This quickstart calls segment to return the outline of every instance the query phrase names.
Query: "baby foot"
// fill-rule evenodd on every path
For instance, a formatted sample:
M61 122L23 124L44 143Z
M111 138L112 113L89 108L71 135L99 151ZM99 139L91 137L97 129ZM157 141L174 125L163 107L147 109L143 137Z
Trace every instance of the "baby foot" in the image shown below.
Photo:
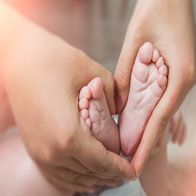
M116 153L119 153L120 147L119 140L119 136L118 129L116 124L111 116L107 103L105 95L103 91L103 84L100 78L95 78L89 82L88 85L84 86L81 90L79 94L79 107L81 115L81 118L85 121L87 126L91 129L93 136L98 140L109 150Z
M179 111L177 111L170 121L169 125L169 129L171 133L172 138L172 142L177 144L182 145L184 142L185 141L187 132L186 131L186 125L182 116L181 112Z
M164 63L164 61L157 50L153 47L151 43L145 43L139 50L133 67L131 77L130 90L128 98L127 103L123 111L120 115L120 121L119 121L121 149L126 156L131 155L134 153L138 146L145 128L148 120L156 105L163 94L167 84L167 77L168 71L167 67Z

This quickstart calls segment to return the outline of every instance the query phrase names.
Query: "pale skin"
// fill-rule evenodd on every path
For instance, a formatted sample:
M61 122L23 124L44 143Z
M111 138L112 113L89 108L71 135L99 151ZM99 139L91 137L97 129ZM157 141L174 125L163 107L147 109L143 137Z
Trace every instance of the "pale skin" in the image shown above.
M113 98L113 80L112 76L108 71L92 60L82 52L70 46L60 39L29 22L1 2L1 6L3 18L9 18L10 22L5 24L1 21L7 32L1 42L4 47L5 54L7 53L5 48L9 48L9 58L0 59L2 63L1 72L1 76L5 90L9 99L15 118L17 124L21 130L21 134L25 142L27 149L38 165L42 172L48 180L58 188L64 191L92 191L94 185L114 184L124 179L131 178L133 172L129 163L118 155L109 151L98 141L92 137L89 130L84 125L80 123L80 117L77 99L79 89L94 77L98 76L103 79L107 99L110 100L111 105L110 110L115 110L112 108ZM11 35L14 27L17 26L17 39L8 40L7 36ZM20 48L20 52L16 51L13 48ZM101 154L102 156L95 157L94 154ZM34 55L34 61L30 61ZM37 48L42 48L42 50L37 50ZM6 24L12 24L12 27ZM70 177L67 178L69 172ZM31 43L31 48L28 47ZM45 132L48 132L46 137ZM72 122L71 124L66 122Z
M143 134L149 118L157 104L161 98L165 90L167 85L168 67L165 63L159 51L154 48L152 44L148 42L142 45L139 49L133 67L130 80L130 86L128 98L125 108L119 116L120 119L118 123L119 131L111 116L109 115L107 103L103 91L103 85L100 78L95 78L82 88L79 94L79 107L82 119L91 130L94 137L100 141L109 149L114 152L118 152L118 148L119 144L118 139L120 134L121 152L130 159L133 155L139 140ZM164 196L168 195L167 162L167 155L166 151L168 131L172 135L173 141L179 144L182 144L186 136L186 127L179 112L174 115L167 128L163 137L162 135L161 142L162 144L158 152L155 146L154 151L146 165L145 169L142 174L140 179L144 189L149 196L163 195Z
M196 77L195 74L195 34L192 0L184 0L180 2L173 0L139 0L137 4L127 32L123 47L115 73L115 80L117 89L116 93L119 95L115 97L118 105L117 112L122 111L128 97L130 77L133 63L138 49L144 42L149 41L159 50L169 68L168 85L167 90L150 117L143 136L131 163L134 167L136 176L140 175L146 162L149 158L153 148L158 143L160 138L164 133L164 129L169 119L179 106L183 99L195 82Z
M78 77L75 75L71 77L75 78L79 78L78 84L73 85L71 82L66 85L66 88L61 89L57 94L58 97L62 97L62 93L67 87L68 92L72 92L68 96L68 103L64 96L62 101L56 101L62 103L58 108L56 104L52 110L52 112L62 113L60 108L72 108L69 110L73 112L71 120L75 123L74 129L72 126L66 129L73 130L69 136L66 135L66 140L62 140L65 145L63 152L70 152L66 154L75 153L73 147L66 149L69 146L70 142L77 141L78 148L84 145L81 138L87 137L92 146L90 153L88 149L84 148L84 151L87 152L88 157L84 157L91 169L96 170L100 168L104 171L104 177L109 178L109 180L113 180L112 176L120 175L122 178L125 176L131 177L135 175L139 175L154 146L158 141L162 132L162 122L166 123L170 116L175 110L185 95L193 84L195 78L194 55L194 40L193 35L194 35L192 22L190 2L188 1L183 1L183 3L175 5L172 10L168 9L168 13L172 16L179 13L179 9L182 7L183 11L180 10L181 16L179 21L179 17L172 17L173 20L170 20L171 25L163 22L164 17L161 13L162 7L157 4L161 3L154 3L142 6L149 9L144 10L137 8L142 5L140 0L131 23L137 23L138 26L130 25L125 43L129 43L123 47L122 55L121 55L115 76L119 94L122 99L121 109L126 102L128 91L130 74L129 75L133 62L136 55L136 52L141 44L148 40L153 42L154 45L159 49L166 60L169 67L171 67L171 71L169 75L169 80L175 82L176 86L172 87L170 81L169 83L168 88L162 100L158 105L157 109L154 111L147 128L149 135L144 134L141 144L133 160L132 164L135 169L134 173L131 168L126 162L116 155L105 150L102 145L91 137L79 133L81 130L81 126L79 122L79 114L75 113L76 105L76 93L82 86L90 81L93 77L102 75L105 86L105 90L108 103L112 103L112 98L109 96L113 90L113 81L108 84L108 80L111 81L111 76L101 68L98 65L97 71L85 69L87 73L84 73L84 77ZM47 169L46 165L49 166L57 158L51 155L57 154L61 157L62 142L57 138L55 142L55 153L52 147L50 138L46 137L45 138L45 142L37 140L35 146L29 142L30 138L38 138L40 135L45 136L45 133L41 131L44 127L40 127L40 132L32 135L31 131L34 127L34 123L26 110L22 104L18 104L19 100L18 100L12 84L10 78L14 78L18 86L23 86L25 90L31 87L29 83L23 84L20 78L26 77L19 71L16 73L12 73L5 71L4 77L9 98L18 123L23 129L23 138L28 147L29 150L36 161L43 164L42 170L45 170L49 177L58 187L62 187L61 182L54 182L55 177ZM78 50L74 50L65 44L65 49L63 49L63 55L65 55L65 51L69 51L68 59L70 59L70 53L74 58L74 62L76 62L75 57L81 54ZM97 64L84 55L82 55L82 61L86 66L89 64L94 64L97 68ZM95 157L91 158L97 149L96 153L105 151L107 155L104 159L101 157ZM164 45L171 42L176 40L176 37L182 38L180 44L178 39L175 44L171 45L164 50ZM28 98L22 89L20 89L24 99L29 103L28 106L30 106L33 100ZM34 108L31 108L35 118L39 120L40 112ZM149 17L148 21L151 21L145 29L141 28L147 19L146 15ZM158 30L152 34L147 32L152 32L151 29L157 24L159 24ZM101 171L100 174L95 174L97 177L93 184L99 184ZM23 55L25 51L27 57L32 52L23 47ZM51 112L47 110L42 110L43 117L47 113L46 119ZM20 69L28 70L27 73L31 72L30 66L25 66ZM68 189L76 189L81 190L71 182L72 188L69 187ZM178 44L182 45L184 46L179 55ZM90 185L86 182L83 190L88 190ZM59 138L65 138L63 131L59 131L60 135ZM174 98L174 102L168 104L168 100L172 97ZM55 167L53 168L56 174L62 173ZM59 82L64 84L66 82L59 79L59 73L57 73ZM158 120L155 117L157 113L162 114ZM91 179L91 177L87 175L80 175L87 179ZM18 56L14 63L21 62L22 58L18 59ZM183 24L185 24L185 18L186 20L187 29L183 28ZM35 94L39 94L36 88L32 93ZM49 97L43 97L50 103ZM154 18L155 10L159 13ZM34 148L39 145L39 152ZM27 81L35 80L29 77ZM43 32L40 35L38 30L36 30L37 34L41 36ZM54 127L47 124L46 122L46 127ZM165 28L165 24L169 25L169 28ZM44 154L46 156L43 161L42 157ZM62 130L63 125L57 129ZM51 37L49 36L50 39L46 40L50 43ZM159 22L160 20L157 16L161 17L161 23ZM77 62L81 62L81 58L79 58ZM62 160L58 161L66 165ZM67 189L65 184L62 188L66 189ZM164 108L166 104L169 108ZM53 74L54 69L50 70ZM135 35L139 36L136 38L133 36ZM54 51L52 50L52 55L54 55ZM51 50L47 46L47 50ZM82 157L78 157L78 159L82 159ZM74 164L70 164L72 168ZM44 55L40 54L37 57ZM125 79L122 79L122 74ZM93 163L89 160L94 160ZM14 51L12 51L15 58ZM38 154L34 155L36 151ZM79 166L79 173L81 171ZM167 32L167 29L171 30ZM164 31L164 37L162 35ZM177 74L174 74L174 70ZM183 75L179 74L183 72ZM41 92L44 89L40 89ZM112 112L112 107L110 107L110 108ZM18 115L22 113L24 115ZM53 119L59 119L58 117ZM135 29L131 28L134 26ZM38 66L36 69L39 70ZM47 77L43 80L45 81ZM70 113L68 118L70 118ZM111 162L113 163L111 167ZM19 24L21 24L20 20ZM170 38L168 42L168 38ZM69 76L70 78L70 71Z
M137 122L144 122L143 126L145 127L146 123L145 119L149 117L151 111L155 106L165 89L167 82L166 80L167 72L163 65L164 61L157 60L161 58L160 54L155 56L157 56L151 64L148 63L152 60L152 56L154 49L150 43L146 43L139 50L134 66L134 70L131 76L131 83L129 96L129 100L125 106L130 110L126 110L126 114L122 115L121 118L125 130L122 130L120 121L120 134L124 134L128 139L130 144L135 142L134 138L141 134L140 131L140 126ZM0 164L1 172L0 187L1 193L5 193L9 195L13 194L23 196L28 192L28 195L53 195L60 196L64 194L61 191L57 190L47 182L41 174L36 165L27 154L26 150L17 130L11 130L7 132L4 132L4 136L1 140L0 145L0 155L1 159ZM103 89L103 82L99 77L93 79L85 86L80 90L78 103L81 119L91 131L92 135L101 142L110 150L117 153L119 152L119 134L117 126L110 115L109 110ZM146 193L151 196L159 194L165 196L168 194L167 189L167 160L166 156L167 130L166 134L163 138L163 145L158 153L155 153L148 162L140 179ZM183 129L184 123L178 114L174 116L174 117L168 128L170 128L172 133L175 137L176 142L182 143L185 129ZM121 144L128 149L130 147L122 139ZM145 71L147 73L146 78L141 78ZM11 167L12 176L8 175L7 174ZM74 194L71 192L66 192L66 196ZM140 113L142 106L142 116L138 116L138 112ZM17 165L11 166L12 162L17 162ZM142 102L136 101L142 98ZM147 107L152 103L151 108ZM133 121L130 125L131 117ZM157 67L160 72L156 71ZM145 82L149 80L149 84ZM132 127L135 128L134 133ZM66 174L70 177L70 173ZM142 81L140 81L141 79L146 79Z

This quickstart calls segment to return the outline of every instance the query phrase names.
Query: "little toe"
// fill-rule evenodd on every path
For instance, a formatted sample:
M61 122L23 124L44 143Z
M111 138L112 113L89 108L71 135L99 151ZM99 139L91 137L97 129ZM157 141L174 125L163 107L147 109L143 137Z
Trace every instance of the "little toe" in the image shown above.
M86 109L82 109L81 112L81 116L83 120L87 120L89 117L89 111Z
M83 98L90 99L91 95L91 91L89 87L88 86L85 86L80 90L79 97L81 99Z
M167 84L167 80L166 76L160 74L159 76L158 74L157 81L158 85L163 89L165 89Z
M138 58L142 63L147 64L149 64L152 60L154 49L153 45L149 42L147 42L143 44L140 48L138 52L137 60Z
M159 68L164 65L164 62L163 57L159 57L159 58L156 63L157 67Z
M103 83L101 79L102 78L97 77L95 78L89 82L88 87L89 87L93 98L96 99L100 98L103 92Z
M160 55L157 49L154 49L152 60L155 64L158 60L160 56Z
M163 66L160 66L159 70L159 74L161 74L165 76L169 75L168 74L168 70L166 65L161 65Z
M89 100L85 98L83 98L79 100L79 108L80 110L85 109L87 109L89 106Z

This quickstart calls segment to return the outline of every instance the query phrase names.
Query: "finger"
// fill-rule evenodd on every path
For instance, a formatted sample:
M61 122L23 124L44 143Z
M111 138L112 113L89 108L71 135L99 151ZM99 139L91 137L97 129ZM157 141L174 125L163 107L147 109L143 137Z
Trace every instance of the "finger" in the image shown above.
M179 143L180 136L182 135L182 128L181 128L183 125L184 124L181 113L178 111L174 114L174 115L172 119L172 136L173 134L172 139L172 141L175 143Z
M158 150L163 149L161 148L165 147L166 144L165 143L167 142L166 138L168 137L169 131L169 127L168 124L160 137L160 139L157 146Z
M49 167L54 168L64 168L66 166L67 169L71 170L80 174L85 174L83 175L89 174L89 169L84 166L76 159L75 159L68 154L67 156L65 153L65 149L62 153L61 151L62 155L61 153L60 156L58 151L58 156L54 157L54 160L51 162L46 162L47 164L46 166L45 162L37 162L37 165L41 168Z
M82 175L85 175L89 173L89 172L88 168L84 167L80 162L77 161L79 160L74 159L71 157L67 158L65 158L61 160L62 161L58 163L58 167L60 168L64 168L66 165L66 168Z
M186 133L185 128L186 130L185 125L183 122L180 130L180 133L178 137L178 144L181 145L183 144L185 137L185 131Z
M169 128L172 140L173 144L175 142L174 139L177 132L177 124L174 123L174 119L172 117L170 124L170 128L169 126L170 130Z
M152 114L149 120L145 130L140 144L138 148L132 161L132 164L134 168L137 175L138 176L141 172L145 163L148 159L153 148L159 139L168 121L175 111L179 106L184 97L187 92L188 86L187 82L184 80L182 80L183 76L175 73L182 73L182 70L179 71L176 64L175 70L172 69L174 68L170 68L170 72L168 81L168 86L166 91L158 104Z
M94 192L96 188L87 186L76 184L78 183L71 183L67 182L62 179L61 178L58 173L52 172L50 171L52 170L43 170L43 173L47 180L58 189L62 190L60 191L69 192Z
M183 124L182 121L178 121L178 122L174 122L174 127L173 138L172 139L174 143L177 143L178 142L178 138L181 133L180 131ZM175 121L175 119L173 120Z
M186 126L184 123L184 129L182 134L180 140L179 144L182 145L183 144L185 140L187 135Z
M114 76L115 83L115 87L116 93L115 97L117 105L116 107L117 113L120 113L123 108L124 107L127 100L128 95L129 91L130 83L130 79L132 67L134 63L137 53L137 52L139 48L145 41L141 35L140 39L137 38L138 34L135 34L132 30L130 25L127 32L119 59L117 65Z
M103 144L98 141L93 137L88 134L83 130L81 130L81 132L77 135L82 138L82 137L78 135L82 134L84 139L86 137L85 141L81 140L77 140L80 142L77 146L81 149L76 149L75 153L73 156L82 164L86 167L94 174L97 176L104 177L102 176L112 179L127 179L131 178L135 176L133 169L127 161L118 155L109 151L107 151L103 145ZM86 135L85 137L83 136Z
M180 122L181 126L180 124L181 130L178 140L178 144L181 145L183 144L186 138L186 124L184 120L181 112L178 112L178 113L177 117Z
M106 180L99 178L95 176L89 175L83 175L79 173L75 172L64 167L53 167L55 168L50 168L50 173L52 174L56 174L53 176L57 176L58 174L58 178L65 182L69 182L68 183L80 185L85 187L102 186L112 183L119 183L119 181L110 180Z

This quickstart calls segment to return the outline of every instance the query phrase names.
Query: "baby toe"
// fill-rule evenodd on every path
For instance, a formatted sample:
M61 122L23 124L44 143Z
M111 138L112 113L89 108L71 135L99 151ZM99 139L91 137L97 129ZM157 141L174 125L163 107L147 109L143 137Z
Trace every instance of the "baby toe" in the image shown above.
M81 112L81 117L85 120L87 120L89 117L89 111L86 109L82 109Z
M154 49L152 61L155 63L157 62L160 56L160 55L157 49Z
M156 63L157 67L159 68L164 65L164 62L163 57L159 57L159 58Z
M160 74L159 76L158 74L157 81L158 85L163 89L165 89L167 84L167 80L166 76Z
M87 109L89 106L89 100L85 98L83 98L79 100L79 106L80 110L85 109Z
M90 99L91 95L91 91L89 87L88 86L84 86L81 90L79 94L79 98L82 99L83 98Z
M147 42L143 44L140 48L138 52L138 56L137 59L139 59L142 63L147 64L149 64L152 60L154 49L153 45L149 42Z
M159 74L161 74L165 76L169 75L168 74L168 70L166 65L162 65L159 69Z
M95 78L89 82L88 87L89 87L93 98L96 99L100 98L103 92L103 83L101 79L102 78L97 77Z

